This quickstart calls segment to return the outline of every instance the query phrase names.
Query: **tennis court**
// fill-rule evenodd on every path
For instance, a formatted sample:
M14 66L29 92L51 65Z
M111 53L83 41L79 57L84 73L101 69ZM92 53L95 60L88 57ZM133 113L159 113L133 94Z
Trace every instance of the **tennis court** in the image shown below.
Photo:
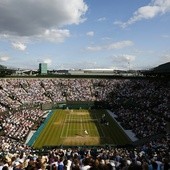
M129 138L126 135L113 119L109 115L106 110L71 110L65 109L67 110L58 110L53 112L53 114L44 128L36 141L35 140L34 146L35 148L39 148L45 146L57 146L61 145L66 146L93 145L102 145L107 144L116 145L125 144L129 144L130 142ZM101 123L101 119L103 119L103 115L106 123Z

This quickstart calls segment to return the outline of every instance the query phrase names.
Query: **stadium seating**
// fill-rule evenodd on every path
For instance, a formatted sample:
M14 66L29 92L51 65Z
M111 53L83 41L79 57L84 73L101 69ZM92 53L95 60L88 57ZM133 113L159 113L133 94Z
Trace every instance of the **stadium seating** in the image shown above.
M167 82L148 79L61 79L53 78L41 79L36 78L28 79L2 78L4 79L0 79L0 140L1 144L0 151L0 167L18 168L23 169L35 168L36 169L46 169L63 164L64 167L75 169L84 169L84 166L88 165L89 169L99 168L113 169L148 169L149 167L166 169L170 168L169 151L169 137L166 131L167 119L170 118L168 104L170 94L168 84ZM113 112L117 115L117 119L125 129L132 129L136 136L140 139L156 135L157 134L165 134L164 138L151 140L148 142L140 146L132 148L113 148L108 146L106 147L94 147L90 148L86 147L60 148L41 150L41 154L29 146L24 144L27 136L32 129L41 124L44 115L44 111L40 107L41 104L50 103L61 102L64 101L105 101L110 107L112 112Z

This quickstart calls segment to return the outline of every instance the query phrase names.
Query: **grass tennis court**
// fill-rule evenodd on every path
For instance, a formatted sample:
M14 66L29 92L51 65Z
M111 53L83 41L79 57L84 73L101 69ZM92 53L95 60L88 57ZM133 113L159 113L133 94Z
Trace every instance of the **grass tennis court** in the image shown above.
M69 110L65 109L67 110L57 110L53 112L53 114L46 125L37 139L34 144L34 148L40 148L44 146L61 146L59 145L68 146L75 146L90 145L88 146L95 145L102 145L106 144L115 145L121 145L130 144L131 141L128 137L107 112L106 110ZM101 119L104 115L104 118L107 122L107 124L103 123L101 123Z

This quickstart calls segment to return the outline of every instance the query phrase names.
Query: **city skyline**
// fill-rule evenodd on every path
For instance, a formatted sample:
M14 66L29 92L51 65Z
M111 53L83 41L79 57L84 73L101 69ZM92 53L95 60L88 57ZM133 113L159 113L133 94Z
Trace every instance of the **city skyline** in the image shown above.
M1 0L0 5L0 65L11 67L27 69L37 69L39 63L47 63L49 69L125 69L144 69L151 68L170 61L170 0L145 0L141 1L129 0L125 1L121 0L60 0L38 0L34 1L30 0L25 1L17 0Z

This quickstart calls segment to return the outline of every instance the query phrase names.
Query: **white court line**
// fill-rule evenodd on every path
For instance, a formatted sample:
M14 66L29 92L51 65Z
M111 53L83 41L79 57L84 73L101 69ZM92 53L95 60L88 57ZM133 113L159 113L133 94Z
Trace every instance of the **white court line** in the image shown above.
M63 129L64 129L63 127L60 135L60 138L62 138L63 134ZM64 119L63 123L63 125L65 121Z
M81 118L81 132L80 130L81 134L83 130L82 120Z
M67 126L66 137L68 137L68 131L70 124L69 122ZM68 120L70 120L70 114L66 115L69 116ZM67 117L66 116L66 118L67 118Z
M62 123L64 127L64 125L67 119L67 116L71 116L70 115L66 115L66 117L63 122ZM62 129L61 133L60 138L64 138L63 135L63 129L65 128L62 128ZM66 136L67 137L68 132L68 128L69 126L68 124Z
M64 121L63 120L63 126L66 126L64 124L67 124L67 127L66 136L63 136L63 129L65 128L62 128L62 132L61 133L60 138L64 138L68 137L68 135L70 124L69 122L72 120L79 120L81 124L80 129L80 131L81 129L80 134L83 133L83 127L84 129L82 121L83 123L83 120L81 119L73 118L72 119L70 115L66 115L66 117ZM100 128L102 133L102 136L99 137L103 138L105 137L105 136L104 132L101 126L99 125ZM96 112L95 115L96 119L88 119L86 120L91 120L98 121L98 120L96 116ZM88 128L90 132L91 131L94 131L92 128ZM76 131L79 129L75 128L77 129L71 129Z

